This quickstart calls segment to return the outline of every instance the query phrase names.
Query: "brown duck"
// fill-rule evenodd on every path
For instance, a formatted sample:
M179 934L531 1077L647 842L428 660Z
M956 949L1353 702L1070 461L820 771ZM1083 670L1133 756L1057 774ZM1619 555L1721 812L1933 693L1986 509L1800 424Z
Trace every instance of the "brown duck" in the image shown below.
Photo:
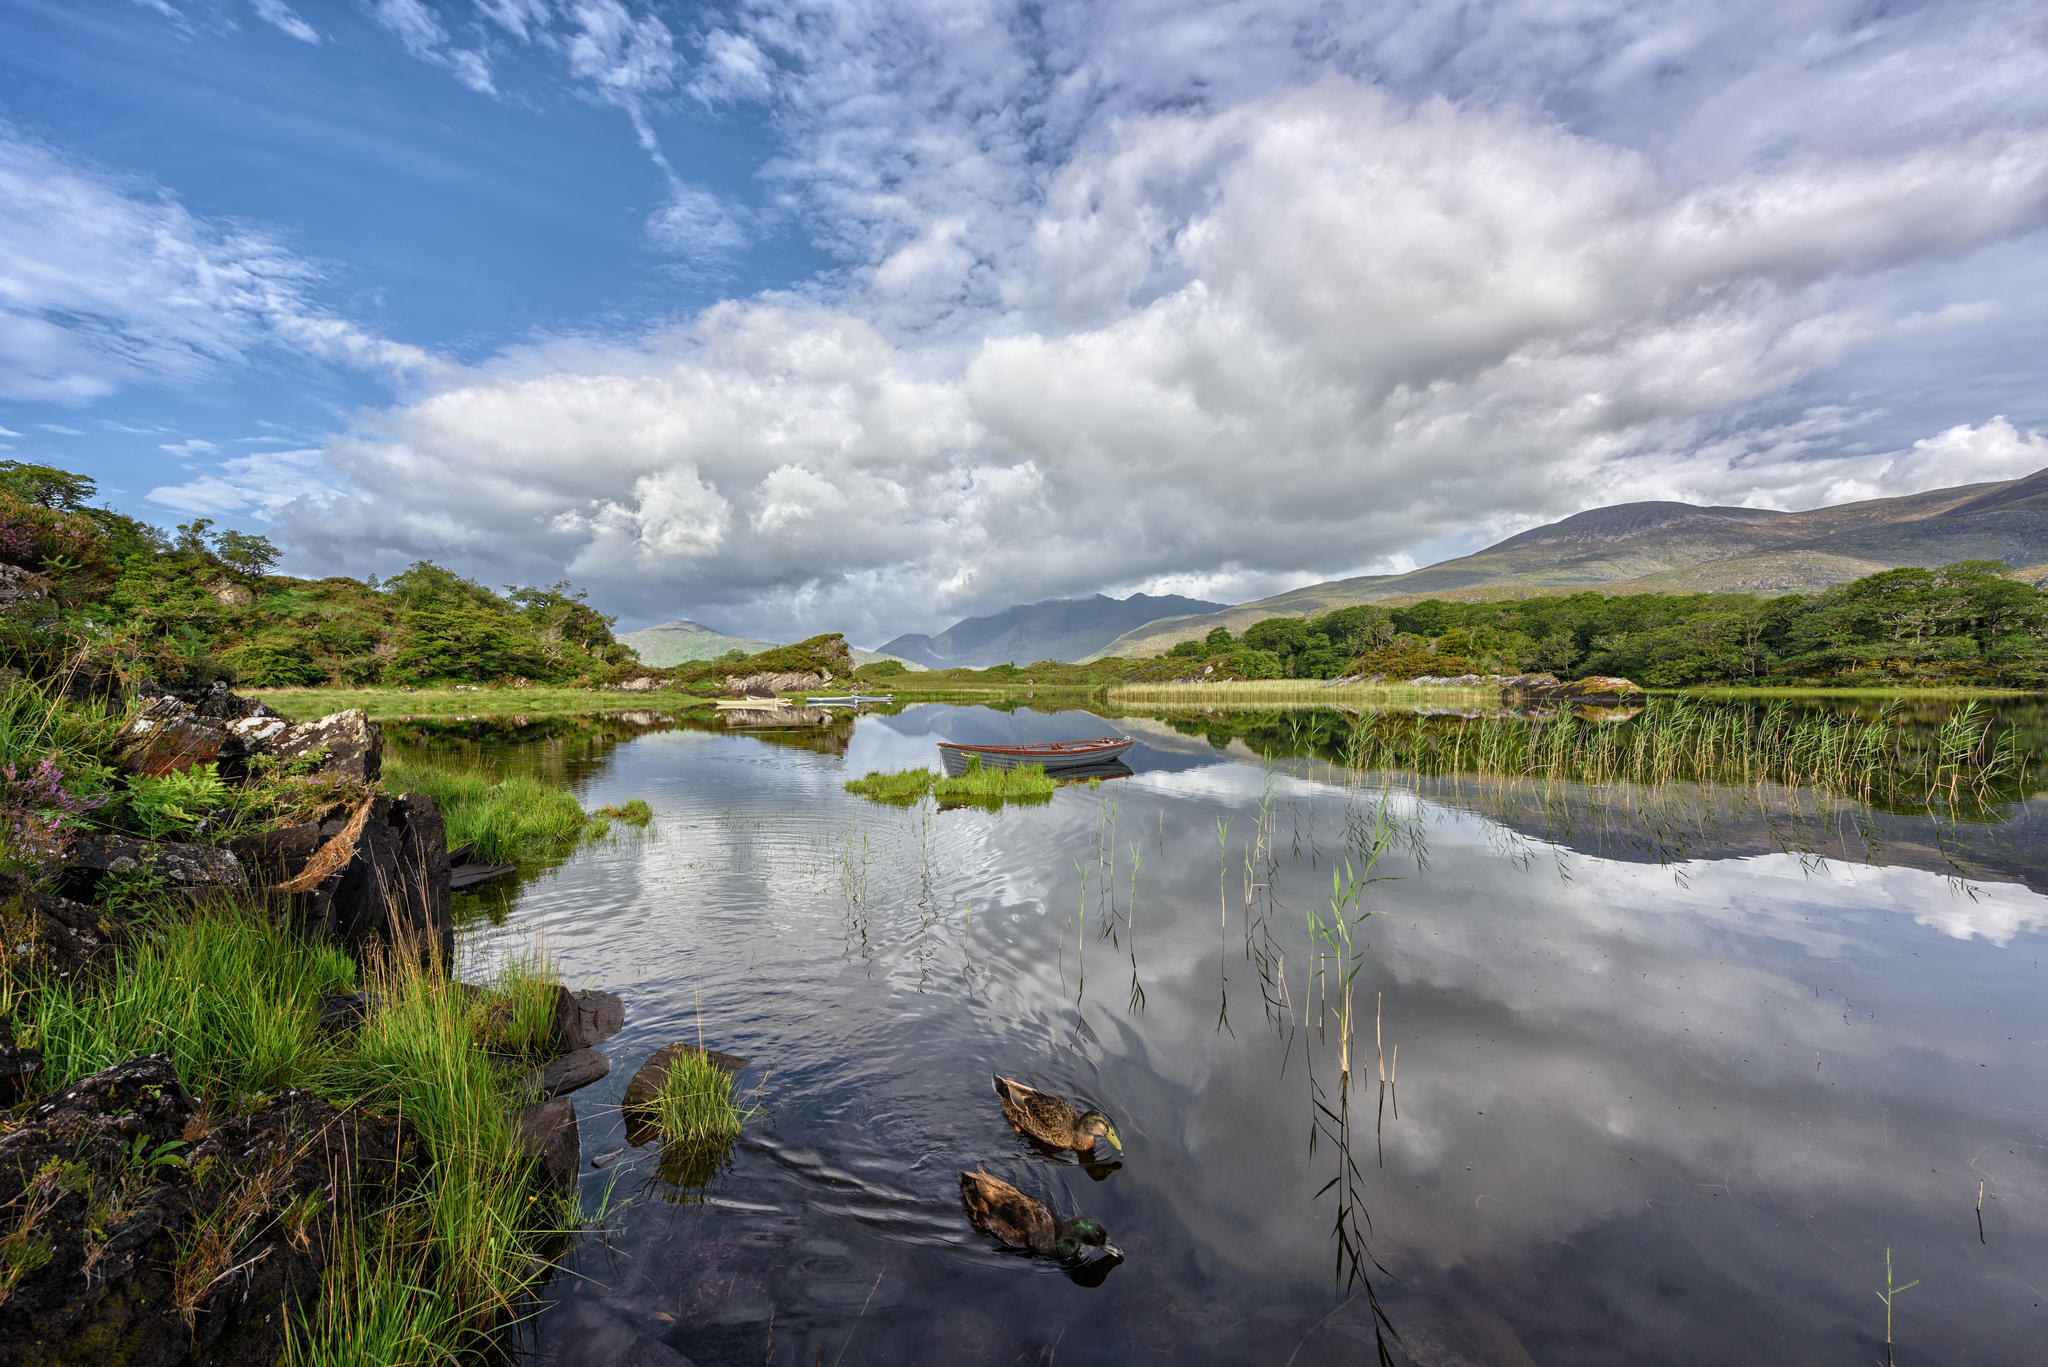
M1059 1224L1045 1205L999 1179L978 1170L959 1174L963 1203L974 1225L1012 1248L1070 1263L1083 1260L1089 1248L1098 1248L1109 1258L1120 1263L1124 1255L1107 1241L1106 1230L1094 1220L1079 1216Z
M993 1079L1005 1116L1015 1129L1053 1148L1068 1149L1084 1154L1093 1154L1097 1136L1105 1138L1121 1152L1122 1145L1112 1123L1100 1110L1081 1111L1064 1099L1042 1092L998 1075Z

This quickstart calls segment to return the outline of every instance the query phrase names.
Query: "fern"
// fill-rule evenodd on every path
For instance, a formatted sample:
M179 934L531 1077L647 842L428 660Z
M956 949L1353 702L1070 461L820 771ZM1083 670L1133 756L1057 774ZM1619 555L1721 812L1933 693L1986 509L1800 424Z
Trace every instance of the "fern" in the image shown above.
M157 777L138 776L131 779L127 806L135 825L152 839L189 830L228 801L230 790L211 763Z

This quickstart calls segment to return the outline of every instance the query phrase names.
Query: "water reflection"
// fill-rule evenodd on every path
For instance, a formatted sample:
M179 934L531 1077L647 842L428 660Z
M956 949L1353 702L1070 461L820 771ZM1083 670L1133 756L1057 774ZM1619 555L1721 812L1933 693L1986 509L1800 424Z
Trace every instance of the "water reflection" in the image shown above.
M2036 1271L2048 1249L2048 1143L2035 1098L2048 1080L2036 802L2018 799L1969 827L1797 793L1357 781L1314 753L1342 722L1303 721L1263 756L1239 733L1213 739L1130 718L1136 776L1003 813L878 810L838 791L847 775L929 763L936 736L991 742L1101 733L1096 717L931 707L857 721L840 756L698 731L653 731L586 746L552 736L501 761L573 764L591 802L647 797L658 828L533 877L503 926L472 925L463 952L481 958L537 932L576 980L625 990L630 1007L610 1080L577 1096L587 1154L619 1144L615 1089L652 1048L701 1029L708 1043L754 1057L768 1107L687 1205L668 1202L654 1149L620 1161L646 1194L613 1213L610 1240L585 1240L534 1333L544 1355L629 1330L711 1364L918 1361L1473 1362L1865 1362L1881 1358L1883 1249L1919 1287L1898 1303L1899 1360L2023 1361L2040 1311ZM960 1213L954 1173L975 1163L1113 1229L1127 1264L1094 1290L994 1251ZM1017 1141L985 1093L998 1070L1094 1101L1119 1119L1124 1166L1098 1176ZM1356 973L1347 979L1313 922L1350 904ZM593 1206L613 1171L587 1177Z

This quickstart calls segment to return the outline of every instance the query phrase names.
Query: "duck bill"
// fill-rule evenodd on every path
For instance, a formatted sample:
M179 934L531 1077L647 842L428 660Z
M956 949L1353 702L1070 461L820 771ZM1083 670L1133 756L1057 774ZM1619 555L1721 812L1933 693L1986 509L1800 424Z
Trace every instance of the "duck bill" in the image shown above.
M1106 1260L1117 1263L1124 1261L1124 1254L1116 1245L1104 1243L1101 1247L1101 1253Z
M1104 1136L1118 1152L1122 1152L1123 1148L1120 1139L1112 1127L1106 1130Z

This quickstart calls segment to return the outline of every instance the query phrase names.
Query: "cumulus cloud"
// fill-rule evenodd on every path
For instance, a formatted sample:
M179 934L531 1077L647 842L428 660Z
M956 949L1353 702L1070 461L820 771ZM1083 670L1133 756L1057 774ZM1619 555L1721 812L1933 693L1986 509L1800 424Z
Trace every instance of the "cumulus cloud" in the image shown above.
M203 221L154 188L68 163L50 148L0 123L0 397L77 403L95 398L141 379L182 383L243 359L262 347L281 345L384 374L427 375L439 366L426 352L376 336L319 308L311 299L320 271L260 230Z
M150 502L179 513L217 517L250 516L267 519L285 506L303 507L338 493L324 469L323 453L316 448L258 453L231 458L186 482L153 488L147 496ZM176 455L205 455L217 450L212 443L196 440L161 448Z
M2039 225L2048 206L2048 134L1979 133L1900 159L1799 159L1701 184L1671 184L1646 157L1507 110L1400 100L1370 85L1335 78L1219 111L1133 119L1053 175L1018 255L996 264L1007 305L970 347L897 327L860 292L832 307L768 298L725 304L638 347L530 354L382 417L335 451L359 489L406 489L404 516L389 522L374 495L296 527L338 557L356 537L375 536L394 553L550 558L596 580L628 611L660 612L677 589L787 630L825 621L872 632L1025 598L1200 577L1221 595L1394 562L1427 538L1467 535L1490 518L1540 520L1612 498L1660 496L1673 481L1708 501L1735 501L1758 483L1755 443L1735 443L1716 460L1674 460L1737 411L1835 363L1858 344L1924 323L1858 304L1848 284L1930 253L1958 253ZM965 224L941 220L875 271L874 288L907 290L978 271ZM1982 452L1973 470L2014 475L2041 463L2039 440L1990 426L1935 438ZM1826 475L1888 490L1954 463L1919 452L1843 458ZM1820 441L1829 418L1819 413L1780 444Z

